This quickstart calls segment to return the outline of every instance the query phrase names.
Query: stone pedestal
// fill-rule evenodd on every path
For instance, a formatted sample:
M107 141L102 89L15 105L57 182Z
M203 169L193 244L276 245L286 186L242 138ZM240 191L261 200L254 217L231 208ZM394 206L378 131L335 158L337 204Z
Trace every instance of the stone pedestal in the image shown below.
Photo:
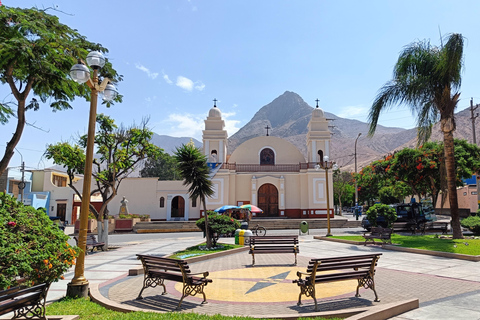
M82 284L76 284L68 283L67 286L67 290L66 295L67 297L78 298L88 298L89 294L89 282Z

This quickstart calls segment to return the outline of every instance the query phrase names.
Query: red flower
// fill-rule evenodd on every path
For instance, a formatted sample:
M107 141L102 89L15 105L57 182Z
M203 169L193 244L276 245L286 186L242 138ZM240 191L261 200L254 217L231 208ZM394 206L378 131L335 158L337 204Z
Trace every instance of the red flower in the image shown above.
M416 166L417 170L419 170L419 171L423 169L424 168L422 163L420 163L417 167Z
M11 221L6 224L10 227L15 227L16 226L16 222L12 221Z

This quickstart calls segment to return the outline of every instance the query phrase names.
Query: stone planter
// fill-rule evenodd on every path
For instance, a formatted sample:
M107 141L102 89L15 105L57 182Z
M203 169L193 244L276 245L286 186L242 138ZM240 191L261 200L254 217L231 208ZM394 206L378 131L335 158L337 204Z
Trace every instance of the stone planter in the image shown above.
M95 219L88 219L87 233L91 233L95 231L97 228L97 220ZM80 225L80 221L79 219L75 221L75 227L74 231L77 235L79 233Z
M113 233L115 229L115 219L108 219L108 230L109 234Z
M116 218L115 220L115 224L114 231L117 232L126 232L133 231L133 226L138 222L140 222L140 218L136 218L120 219Z

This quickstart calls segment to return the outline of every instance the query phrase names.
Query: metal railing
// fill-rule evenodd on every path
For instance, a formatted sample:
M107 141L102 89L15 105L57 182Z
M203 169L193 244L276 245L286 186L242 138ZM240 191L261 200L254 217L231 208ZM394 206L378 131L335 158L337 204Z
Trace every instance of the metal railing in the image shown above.
M299 172L300 170L313 169L317 163L310 162L310 163L286 164L267 165L253 164L224 163L222 166L222 169L232 170L236 172Z

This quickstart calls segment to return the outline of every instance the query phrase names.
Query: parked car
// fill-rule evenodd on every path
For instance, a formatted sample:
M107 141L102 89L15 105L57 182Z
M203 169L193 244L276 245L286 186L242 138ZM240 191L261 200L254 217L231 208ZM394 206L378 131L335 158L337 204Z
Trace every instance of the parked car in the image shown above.
M396 222L413 222L418 225L419 224L424 223L428 221L422 209L422 206L416 203L410 203L406 204L397 204L391 205L396 211L397 217ZM369 232L371 228L371 224L366 215L362 220L361 226ZM384 216L377 216L377 225L381 227L387 227L387 224L385 220Z
M65 226L63 222L61 221L59 217L53 216L49 216L50 220L59 227L59 229L63 231L65 230Z

